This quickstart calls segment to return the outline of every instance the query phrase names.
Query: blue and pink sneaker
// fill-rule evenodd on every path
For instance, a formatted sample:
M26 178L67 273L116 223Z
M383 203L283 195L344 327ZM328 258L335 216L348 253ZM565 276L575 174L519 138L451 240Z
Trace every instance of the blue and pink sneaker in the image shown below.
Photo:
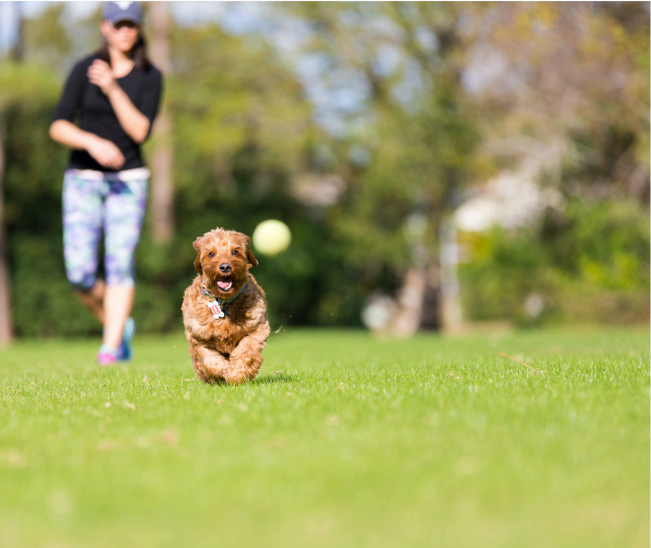
M130 317L126 320L123 334L123 338L120 346L116 349L108 345L103 344L100 348L97 355L97 361L100 365L105 366L112 365L119 361L127 361L132 359L133 355L133 350L131 344L135 331L135 321Z
M99 365L103 366L107 366L115 364L118 360L118 351L115 349L107 345L102 345L99 350L96 358Z
M117 352L118 360L123 361L128 361L132 359L133 355L133 351L131 343L134 335L135 335L135 321L130 317L126 320L123 333L123 337L122 342Z

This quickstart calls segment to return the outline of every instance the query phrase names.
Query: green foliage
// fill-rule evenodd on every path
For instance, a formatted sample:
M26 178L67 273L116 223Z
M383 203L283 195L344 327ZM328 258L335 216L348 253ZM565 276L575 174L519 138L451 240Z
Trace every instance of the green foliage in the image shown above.
M271 336L259 378L243 386L207 386L194 378L184 336L136 337L134 362L105 369L94 365L95 343L84 340L19 341L12 348L0 350L0 536L2 547L53 546L107 548L122 544L144 548L188 546L394 548L430 546L504 548L554 548L645 546L649 529L649 329L611 328L480 334L453 338L419 335L408 341L377 339L361 331L289 330ZM498 351L511 355L544 374L499 356Z
M36 66L4 65L4 70L0 70L0 77L9 87L0 86L0 95L4 100L2 111L6 128L6 151L7 165L4 184L4 209L10 269L12 306L15 331L20 335L39 336L99 332L99 327L76 299L66 279L63 261L61 215L61 201L62 181L68 154L49 138L47 131L60 89L60 82L50 70Z
M303 46L305 52L329 67L322 77L323 85L344 95L358 96L358 104L344 108L332 107L335 115L348 122L339 146L332 146L339 171L345 174L347 187L339 203L328 212L333 238L341 250L348 276L347 285L354 283L363 297L377 291L394 295L407 269L437 262L438 228L442 218L453 207L454 196L477 172L475 149L479 142L479 134L461 85L457 63L460 43L457 22L461 10L457 4L413 3L298 3L288 9L311 31ZM418 236L410 235L409 224L414 217L422 219L423 227Z
M37 18L23 19L23 32L25 53L32 62L36 61L39 65L54 68L61 69L71 52L73 40L62 23L64 19L63 13L66 8L66 3L53 3L45 9L43 13Z
M643 289L649 285L649 233L648 214L638 202L595 202L570 202L565 219L548 229L552 234L545 234L543 229L542 237L549 241L546 245L553 254L551 262L573 275L577 275L581 281L605 289Z
M252 270L269 296L269 318L272 326L313 323L358 324L363 295L360 288L350 284L336 266L342 264L341 251L329 242L327 220L322 213L300 202L291 193L291 180L309 159L312 141L318 133L310 120L310 110L295 79L267 47L223 34L215 25L177 31L176 61L180 68L169 81L166 101L174 122L175 202L176 230L173 241L165 246L152 242L147 218L135 268L139 285L133 314L141 332L177 330L181 324L180 307L184 291L195 275L192 242L198 235L219 226L251 234L259 222L274 217L286 221L293 234L291 251L275 257L258 256L260 267ZM37 65L10 66L0 77L12 92L0 93L0 101L4 100L8 142L5 204L15 328L18 335L55 335L98 333L102 327L87 314L66 282L62 253L61 200L62 180L69 152L50 140L47 131L62 82ZM322 265L334 265L330 271Z
M292 179L307 167L312 142L319 134L311 119L311 110L299 84L270 48L253 39L245 40L227 35L215 24L189 29L177 28L173 37L175 57L175 73L169 84L168 106L173 117L174 131L177 230L173 246L175 256L182 258L181 266L159 274L173 278L171 298L177 300L194 274L192 241L199 235L218 226L251 234L258 223L270 218L283 220L293 233L291 251L276 257L258 256L260 266L252 271L269 296L269 316L272 326L317 322L317 312L329 274L321 265L337 263L336 249L326 245L328 230L322 215L297 200L291 192ZM157 276L141 262L140 270L143 279Z
M636 322L649 320L649 236L648 213L640 204L633 202L598 202L570 201L562 214L550 212L538 227L510 232L497 228L474 244L473 260L460 268L464 307L471 320L510 319L526 323L557 319L589 321ZM546 309L539 318L527 317L524 308L525 298L534 293L543 296Z
M17 104L33 109L49 103L56 102L60 92L60 81L51 68L38 64L24 64L1 59L0 64L0 109L5 109Z
M473 151L478 141L478 135L461 104L455 97L455 88L441 80L436 91L417 114L378 105L377 133L367 145L371 159L368 166L357 169L341 206L335 214L335 230L339 232L352 262L363 265L366 271L381 274L383 267L399 272L410 263L410 242L404 230L409 215L416 212L423 214L427 219L426 244L433 253L437 245L437 229L443 213L449 209L452 193L468 180L473 171Z
M566 163L545 176L570 200L562 217L549 216L538 226L511 234L497 231L477 241L473 261L461 270L466 310L473 319L510 318L527 324L559 319L645 320L648 316L649 251L648 212L637 204L648 202L648 147L649 31L643 3L606 4L597 8L561 4L359 3L308 3L274 4L258 34L229 35L217 23L172 27L172 75L166 79L164 101L172 122L176 232L170 244L153 243L147 221L137 259L138 292L134 312L140 331L163 332L179 328L182 293L194 276L192 240L218 225L251 234L258 222L274 217L287 223L293 234L291 250L276 257L259 256L260 266L253 271L268 294L271 325L360 325L360 311L368 295L377 290L394 295L406 270L424 262L436 267L439 223L454 209L466 184L484 180L499 167L516 164L525 154L511 146L560 139ZM100 328L75 300L65 280L61 244L61 183L69 152L50 141L46 131L62 85L63 68L97 45L99 10L70 30L58 3L25 24L25 62L0 64L0 111L6 126L5 212L16 332L20 335L98 333ZM465 68L477 60L477 51L497 51L505 64L504 81L473 95L462 85ZM294 189L303 177L339 176L343 192L330 206L308 205ZM328 134L313 120L325 117L307 98L306 90L324 97L339 130ZM543 295L546 310L536 320L526 317L522 302L534 292ZM276 47L263 36L277 36L284 23L296 40L290 49ZM312 61L316 70L307 89L291 69ZM417 238L408 229L414 217L425 220ZM146 157L157 146L154 139L145 146Z

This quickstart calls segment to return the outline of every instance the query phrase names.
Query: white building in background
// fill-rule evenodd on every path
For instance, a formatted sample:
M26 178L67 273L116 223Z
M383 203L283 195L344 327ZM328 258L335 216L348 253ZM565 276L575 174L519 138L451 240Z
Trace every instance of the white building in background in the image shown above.
M487 147L491 153L498 155L517 155L522 159L514 170L504 170L482 185L475 186L475 194L454 212L454 222L457 229L464 232L483 232L496 225L509 230L529 225L537 219L547 208L563 209L563 197L555 188L541 186L539 182L545 173L552 181L559 181L562 158L576 154L572 143L558 137L545 144L524 136L517 136L514 138L494 143Z
M535 182L533 178L524 173L505 171L493 178L477 191L476 195L461 205L454 213L454 223L457 229L464 232L483 232L496 225L508 229L518 228L531 224L546 208L551 207L559 210L564 203L561 194L553 188L542 188Z

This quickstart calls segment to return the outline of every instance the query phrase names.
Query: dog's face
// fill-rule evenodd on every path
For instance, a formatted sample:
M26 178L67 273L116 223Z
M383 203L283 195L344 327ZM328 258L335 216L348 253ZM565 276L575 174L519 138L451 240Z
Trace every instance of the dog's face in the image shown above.
M197 253L195 260L195 268L202 277L206 288L216 297L226 299L236 295L246 282L249 265L257 266L258 263L250 249L250 238L242 233L220 229L215 229L198 238L192 243Z

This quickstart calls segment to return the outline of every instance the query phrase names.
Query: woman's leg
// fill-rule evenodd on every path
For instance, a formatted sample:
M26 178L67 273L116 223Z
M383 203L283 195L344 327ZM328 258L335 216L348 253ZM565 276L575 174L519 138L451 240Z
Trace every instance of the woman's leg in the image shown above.
M76 291L79 298L100 321L104 324L103 298L104 292L104 282L96 278L99 239L102 231L104 214L104 198L108 188L103 181L82 178L69 171L65 174L63 190L63 225L64 255L67 277Z
M102 279L98 279L94 286L87 291L77 291L76 293L81 302L94 314L103 325L105 324L104 297L105 293L105 284Z
M103 341L104 344L113 348L118 348L122 341L125 323L131 312L135 296L135 285L107 285L104 294L104 303L105 327Z
M105 208L105 240L106 288L104 294L104 307L105 319L104 344L117 349L121 344L125 323L131 312L135 296L134 255L139 240L146 204L148 180L111 182Z

